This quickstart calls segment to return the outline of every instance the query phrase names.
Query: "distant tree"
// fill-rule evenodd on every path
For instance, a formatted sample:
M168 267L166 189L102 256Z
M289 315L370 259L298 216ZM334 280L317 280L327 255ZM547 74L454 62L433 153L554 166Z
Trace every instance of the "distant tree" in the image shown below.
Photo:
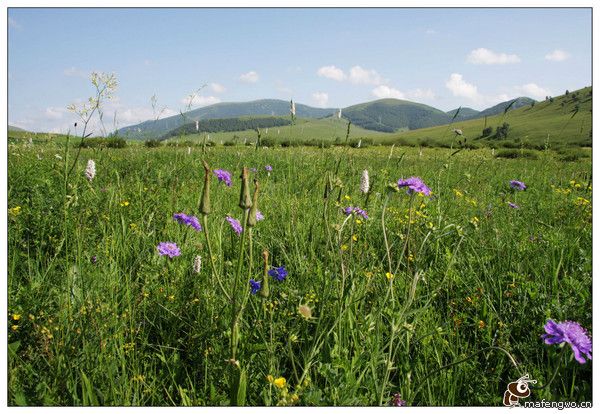
M569 94L569 90L566 90L565 92L565 96L568 96Z
M493 128L491 127L487 127L483 129L482 133L482 137L487 137L491 135L493 131Z
M554 102L554 98L553 97L549 97L549 100L551 103Z
M510 127L508 123L504 122L503 125L496 128L495 138L498 139L504 139L508 137L509 129Z
M535 101L532 101L531 104L532 109L535 105Z

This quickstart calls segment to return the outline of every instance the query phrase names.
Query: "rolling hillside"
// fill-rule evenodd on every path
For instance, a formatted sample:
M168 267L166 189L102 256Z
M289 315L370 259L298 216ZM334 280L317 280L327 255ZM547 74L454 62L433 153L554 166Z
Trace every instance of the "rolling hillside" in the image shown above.
M290 102L288 101L269 99L264 99L248 102L220 103L192 110L184 113L185 117L177 115L161 119L157 121L152 120L119 129L118 134L126 138L133 139L141 139L156 138L164 135L168 132L183 125L183 124L199 120L230 118L249 116L289 116L290 112ZM320 118L328 116L334 113L335 109L316 108L296 103L296 116L299 118Z
M430 145L449 144L457 139L452 130L456 128L462 130L463 136L458 138L484 145L496 145L505 142L516 144L544 145L547 141L549 145L564 145L591 146L592 111L592 87L587 87L562 96L555 97L541 102L524 106L498 115L463 121L456 121L451 124L398 133L382 138L382 142L415 145L425 144ZM509 123L508 136L502 140L494 137L495 129L504 123ZM483 137L482 130L487 127L493 128L491 136Z

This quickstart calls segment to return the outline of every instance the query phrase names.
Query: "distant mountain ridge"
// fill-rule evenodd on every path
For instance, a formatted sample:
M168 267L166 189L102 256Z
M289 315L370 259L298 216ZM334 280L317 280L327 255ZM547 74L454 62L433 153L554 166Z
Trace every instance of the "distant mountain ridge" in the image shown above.
M457 109L446 112L427 105L409 101L396 99L382 99L350 106L342 109L342 117L365 129L383 132L396 132L423 128L499 114L504 112L506 108L513 110L537 102L527 97L519 97L508 101L503 102L481 111L477 111L471 108L461 108L457 115ZM246 117L271 116L290 116L290 102L276 99L262 99L248 102L234 102L220 103L196 109L180 114L157 120L149 120L135 125L124 127L118 130L117 134L126 138L135 139L148 139L163 136L174 130L192 122L213 119L222 119ZM296 117L301 118L324 118L336 115L338 110L333 108L317 108L302 104L296 103Z

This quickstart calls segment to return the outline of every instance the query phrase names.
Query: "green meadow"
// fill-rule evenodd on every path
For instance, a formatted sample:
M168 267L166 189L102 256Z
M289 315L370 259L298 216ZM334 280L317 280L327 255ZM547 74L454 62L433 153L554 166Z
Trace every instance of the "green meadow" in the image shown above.
M592 401L592 363L578 364L569 345L546 345L541 337L547 320L578 322L589 331L592 325L592 189L590 149L573 163L554 150L555 139L576 143L588 138L590 124L579 120L589 104L582 102L574 117L567 106L554 125L545 118L546 105L560 105L558 98L487 119L495 127L504 119L524 142L543 143L550 131L550 146L529 158L501 159L493 148L470 149L453 142L448 126L379 136L396 146L264 148L185 145L154 148L128 144L125 148L77 148L78 139L34 137L29 145L27 133L11 131L8 146L8 403L12 406L222 406L384 406L400 398L409 406L501 406L507 385L525 375L537 381L527 401ZM346 122L324 119L280 128L283 133L308 134L314 126L322 138L346 140ZM419 176L431 190L429 197L398 188L398 179ZM395 140L408 139L412 142L430 137L449 141L454 148L402 147ZM484 120L457 122L468 142L475 140ZM177 212L198 217L202 232L173 219ZM163 241L176 243L181 253L170 258L156 249ZM216 168L232 172L232 187L216 179ZM249 227L250 203L265 217ZM545 127L532 129L519 121L524 113ZM244 230L238 235L225 217L239 219ZM91 179L85 175L87 160L95 160L95 174ZM361 192L361 174L369 172L369 191ZM351 138L369 137L371 133L351 127ZM512 188L510 180L525 182L524 192ZM243 167L249 168L246 192L241 177ZM360 207L368 217L344 209ZM249 280L262 285L254 294ZM227 139L215 133L210 140Z

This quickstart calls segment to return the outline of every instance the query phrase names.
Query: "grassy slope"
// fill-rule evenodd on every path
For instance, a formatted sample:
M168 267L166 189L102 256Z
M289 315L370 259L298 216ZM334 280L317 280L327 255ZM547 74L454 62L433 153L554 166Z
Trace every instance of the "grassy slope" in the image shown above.
M261 128L262 138L273 138L283 140L290 139L295 140L299 139L306 140L314 139L319 140L333 141L337 138L344 140L346 135L347 127L347 121L343 119L326 118L324 119L297 119L296 125L268 128L268 132ZM215 133L209 133L211 140L217 143L231 141L235 135L243 142L244 138L250 141L256 141L256 132L253 130ZM391 134L368 130L352 125L350 131L350 138L362 138L367 137L375 139L377 141ZM172 138L168 141L184 141L188 140L201 142L204 139L205 133Z
M576 144L590 139L589 134L592 123L592 115L591 110L592 98L589 94L592 88L588 87L580 90L571 92L568 97L562 96L554 98L554 102L546 101L538 103L533 107L527 106L509 112L505 115L498 115L487 118L487 126L495 128L505 122L510 123L509 141L521 141L531 143L543 143L548 137L551 144ZM438 142L449 142L454 139L454 134L450 131L455 128L461 129L468 141L477 140L483 144L486 140L479 139L485 124L485 119L475 119L466 121L461 121L450 124L393 134L381 139L385 143L400 142L408 142L417 143L421 140L432 140ZM576 104L571 97L572 93L577 93L579 98L579 112L573 116L573 112ZM564 107L560 106L564 102Z

